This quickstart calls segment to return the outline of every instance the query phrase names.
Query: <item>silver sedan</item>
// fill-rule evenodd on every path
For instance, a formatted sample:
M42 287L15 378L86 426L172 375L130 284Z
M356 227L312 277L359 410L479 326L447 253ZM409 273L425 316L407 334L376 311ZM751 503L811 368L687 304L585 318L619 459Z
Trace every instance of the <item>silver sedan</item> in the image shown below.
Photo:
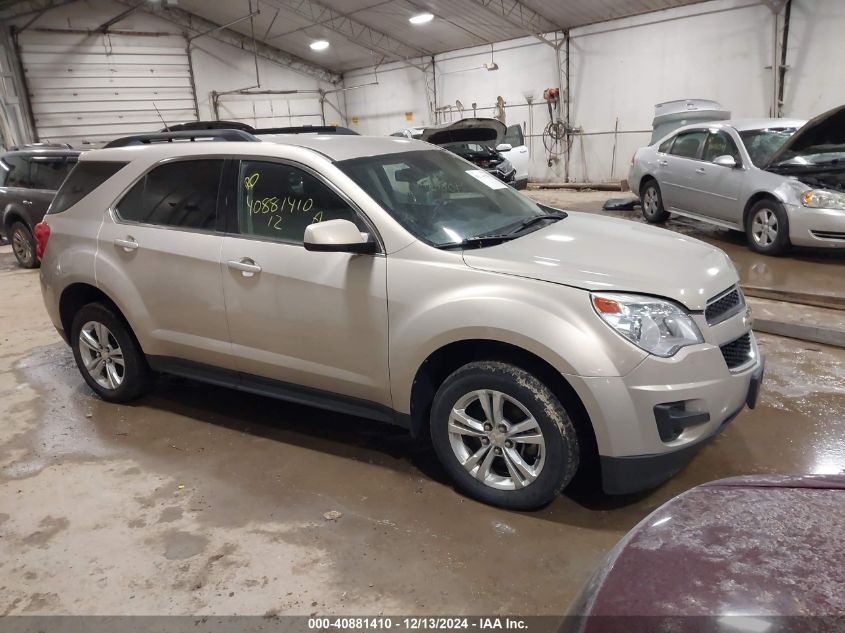
M792 119L771 119L723 121L685 126L636 152L632 160L628 181L632 191L639 195L644 218L651 223L662 223L673 213L744 232L752 250L771 255L783 254L792 245L835 248L845 248L845 105L806 122Z

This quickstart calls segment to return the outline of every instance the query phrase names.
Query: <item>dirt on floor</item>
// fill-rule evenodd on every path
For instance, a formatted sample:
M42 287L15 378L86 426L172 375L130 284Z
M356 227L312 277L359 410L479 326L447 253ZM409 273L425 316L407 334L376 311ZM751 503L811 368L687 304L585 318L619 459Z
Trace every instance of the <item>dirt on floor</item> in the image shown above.
M545 509L531 513L506 512L468 500L451 489L430 448L416 444L399 428L174 378L161 378L152 394L130 406L108 404L96 398L79 376L70 353L49 322L41 302L37 272L15 268L8 246L0 248L0 533L0 614L559 614L563 613L605 553L635 524L669 498L700 483L734 475L754 473L832 473L845 467L845 351L767 336L758 337L768 359L767 378L757 410L744 412L673 480L648 494L605 498L594 486L571 489Z

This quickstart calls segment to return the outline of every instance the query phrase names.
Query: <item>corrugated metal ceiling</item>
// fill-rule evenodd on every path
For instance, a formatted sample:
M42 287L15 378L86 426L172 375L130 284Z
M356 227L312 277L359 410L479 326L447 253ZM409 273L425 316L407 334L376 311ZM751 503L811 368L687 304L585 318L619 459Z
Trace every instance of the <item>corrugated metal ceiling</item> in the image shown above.
M252 37L253 27L257 39L325 68L337 72L420 55L428 55L560 29L567 29L612 19L697 3L704 0L313 0L230 0L226 2L209 2L205 0L179 0L178 7L222 25L229 23L257 9L261 13L230 28ZM419 12L431 12L436 18L421 27L410 24L408 18ZM312 51L308 44L319 39L329 40L331 46L325 51Z

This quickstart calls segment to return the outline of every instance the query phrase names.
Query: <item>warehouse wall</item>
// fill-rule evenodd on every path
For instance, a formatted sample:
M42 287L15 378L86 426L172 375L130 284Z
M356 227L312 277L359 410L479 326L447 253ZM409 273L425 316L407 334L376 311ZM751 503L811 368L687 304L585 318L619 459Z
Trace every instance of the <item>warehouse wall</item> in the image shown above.
M254 57L249 52L204 36L191 45L191 62L193 66L199 114L201 119L212 119L211 90L220 92L254 86L256 82ZM262 126L298 124L319 124L319 101L317 95L263 96L228 97L221 100L220 116L234 118ZM28 37L51 37L50 33L39 32L39 29L92 29L127 9L126 5L107 0L80 0L66 6L52 9L39 18L24 34ZM259 73L262 89L301 90L331 89L332 85L294 71L259 57ZM116 24L113 28L123 31L144 31L180 34L182 29L173 23L139 11ZM343 110L342 98L335 94L328 97L332 105L326 107L326 118L328 123L343 123L342 116L337 112ZM108 46L108 37L97 34L83 37L86 44ZM153 124L140 131L161 128ZM175 117L185 118L184 111ZM167 123L176 122L165 116Z
M624 179L632 153L649 140L654 103L683 98L710 98L718 100L737 117L769 116L773 100L772 69L774 16L759 0L717 0L571 30L570 57L571 123L584 131L574 138L569 165L569 181L606 181ZM491 116L497 96L505 98L507 123L523 123L530 140L532 180L561 182L565 175L564 161L548 166L542 139L543 128L550 118L541 97L544 88L558 86L554 49L532 37L495 44L492 57L501 69L490 73L481 66L491 60L490 45L439 55L434 58L438 107L462 101L465 116L472 115L471 103L477 102L479 116ZM845 101L845 87L827 72L832 60L845 58L845 40L840 36L845 24L845 4L839 0L794 0L789 45L788 70L783 115L809 117ZM379 86L346 95L349 115L358 117L360 131L385 134L406 126L400 109L374 107L390 95L403 94L404 103L426 104L421 82L407 83L406 77L420 77L420 71L406 69L380 73ZM372 68L345 74L347 83L373 74ZM460 118L460 112L444 114L444 118ZM527 107L528 98L533 97L534 107Z

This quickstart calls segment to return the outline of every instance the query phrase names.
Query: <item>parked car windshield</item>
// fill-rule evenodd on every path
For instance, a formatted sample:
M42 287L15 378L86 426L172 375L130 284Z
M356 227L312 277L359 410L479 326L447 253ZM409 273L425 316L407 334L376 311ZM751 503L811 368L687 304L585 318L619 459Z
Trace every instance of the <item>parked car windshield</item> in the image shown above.
M740 131L739 134L754 165L758 167L764 166L769 160L795 132L798 129L794 127L785 128L771 128Z
M439 150L422 150L346 160L336 164L414 236L434 246L457 244L474 237L499 234L511 229L536 216L545 216L548 212L485 171L448 152Z

